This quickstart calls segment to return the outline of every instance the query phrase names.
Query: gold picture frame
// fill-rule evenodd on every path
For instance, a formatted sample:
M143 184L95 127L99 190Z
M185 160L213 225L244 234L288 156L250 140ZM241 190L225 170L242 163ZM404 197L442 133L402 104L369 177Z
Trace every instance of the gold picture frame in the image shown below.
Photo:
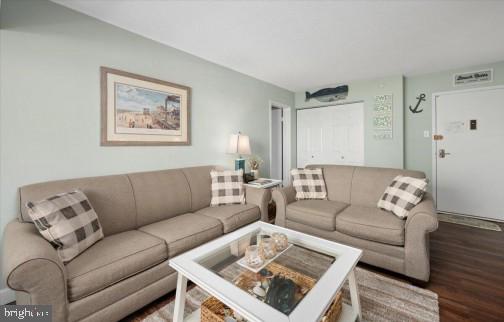
M173 145L190 145L190 108L191 88L181 85L106 67L101 67L101 146L150 146Z

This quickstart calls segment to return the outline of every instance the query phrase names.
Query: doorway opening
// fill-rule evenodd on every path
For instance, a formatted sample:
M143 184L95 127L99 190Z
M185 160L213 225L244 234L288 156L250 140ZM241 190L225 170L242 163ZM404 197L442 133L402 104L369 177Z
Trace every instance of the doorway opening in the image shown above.
M291 108L288 106L280 103L270 102L270 178L275 179L282 180L284 186L288 185L290 181L289 172L291 168Z

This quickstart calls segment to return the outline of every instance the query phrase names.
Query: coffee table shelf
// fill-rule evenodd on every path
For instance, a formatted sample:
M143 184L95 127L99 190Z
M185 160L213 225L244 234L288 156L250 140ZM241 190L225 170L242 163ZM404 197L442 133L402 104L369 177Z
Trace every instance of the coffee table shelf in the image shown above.
M350 322L357 321L357 313L353 311L352 306L351 306L347 304L343 303L342 310L339 316L338 321L339 322ZM184 322L200 322L201 320L201 309L197 309L184 318Z

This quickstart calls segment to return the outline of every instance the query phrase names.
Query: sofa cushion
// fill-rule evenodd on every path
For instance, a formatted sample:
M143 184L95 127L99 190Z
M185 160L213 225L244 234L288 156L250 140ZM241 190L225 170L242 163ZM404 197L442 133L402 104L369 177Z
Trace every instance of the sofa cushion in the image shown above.
M355 237L388 244L401 246L404 245L404 229L405 221L399 218L390 212L373 207L359 206L351 205L339 214L336 218L336 231Z
M287 206L286 214L286 218L293 221L325 230L334 231L336 226L335 218L338 213L350 205L344 203L335 201L323 200L299 200L292 203Z
M173 169L168 170L134 173L128 175L134 192L134 197L137 213L137 226L136 228L167 219L189 212L191 208L191 190L184 174L180 169Z
M423 172L407 170L382 168L362 167L355 167L355 169L351 186L351 204L356 205L372 207L375 207L382 196L385 190L397 175L406 176L416 178L425 178L425 174Z
M67 271L69 301L74 301L101 290L128 277L143 271L167 259L168 255L166 244L163 240L139 231L129 231L105 237L66 265Z
M164 240L168 247L168 254L170 258L174 257L179 254L220 236L223 234L223 227L219 220L209 217L191 213L188 213L138 228L142 231Z
M337 165L307 165L306 167L311 169L316 168L322 168L327 191L327 199L341 202L350 203L351 196L350 195L353 174L355 170L355 166Z
M217 219L222 223L224 233L230 232L238 228L253 222L259 220L261 215L260 210L258 206L253 204L247 204L243 205L224 205L216 207L208 207L200 210L195 214L199 214Z
M135 229L137 228L136 218L137 214L135 206L135 198L130 181L127 175L111 175L113 176L92 177L64 180L52 181L28 185L19 189L20 209L20 220L30 222L32 221L28 214L28 207L25 206L28 201L33 201L40 200L59 193L78 189L84 193L97 214L104 234L106 236Z
M189 184L190 189L191 193L191 213L201 209L209 206L211 199L211 182L210 171L216 168L215 166L201 166L197 167L181 168Z

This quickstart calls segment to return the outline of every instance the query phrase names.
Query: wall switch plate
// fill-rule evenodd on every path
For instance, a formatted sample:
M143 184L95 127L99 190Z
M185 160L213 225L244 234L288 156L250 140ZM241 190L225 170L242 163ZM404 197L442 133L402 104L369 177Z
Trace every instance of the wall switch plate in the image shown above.
M426 138L430 138L430 132L427 130L426 129L423 133L423 137Z

